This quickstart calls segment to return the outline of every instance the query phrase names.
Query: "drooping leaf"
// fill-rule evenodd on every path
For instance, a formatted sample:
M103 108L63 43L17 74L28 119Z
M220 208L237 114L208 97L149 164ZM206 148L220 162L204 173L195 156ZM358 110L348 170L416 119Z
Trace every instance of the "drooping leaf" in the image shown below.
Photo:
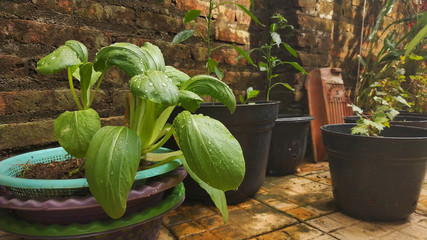
M216 70L214 69L218 67L218 65L217 61L213 60L215 59L209 58L207 62L207 68L208 68L210 72L214 72Z
M173 81L175 85L179 87L180 86L188 80L191 78L188 75L181 71L171 66L166 66L165 69L165 74Z
M182 111L175 119L173 124L180 147L184 155L189 168L203 181L212 187L223 191L237 189L243 179L245 172L245 164L242 151L238 142L221 122L206 116L200 115L193 115L186 111Z
M371 33L368 37L368 41L374 41L377 37L377 33L379 29L382 24L385 15L386 16L392 10L396 0L387 0L387 1L380 11L379 15L378 15L374 26Z
M297 57L297 52L289 45L285 43L283 43L283 44L289 53L291 53L291 55L293 55L296 59Z
M73 74L73 78L74 76L77 80L81 81L82 77L80 72L83 70L81 70L84 66L85 70L84 71L86 76L83 78L85 78L84 83L86 87L88 89L93 87L99 78L102 74L101 72L97 72L93 69L93 65L89 62L85 64L78 67L79 71L74 71ZM91 66L91 70L89 70L88 64L89 65ZM89 82L87 79L90 77ZM89 71L90 72L90 76L89 73Z
M82 63L86 63L88 60L88 52L86 46L80 42L75 40L69 40L65 42L65 46L67 46L76 52L77 57L79 58Z
M91 109L86 109L88 110L83 110L71 112L67 111L61 114L54 122L54 131L58 141L65 150L71 155L78 158L83 158L86 154L89 144L93 136L101 127L100 119L98 114L95 110Z
M37 63L37 69L40 73L45 74L53 74L65 69L81 64L83 62L79 58L74 50L67 46L61 46L53 52L39 60Z
M189 10L185 15L183 23L185 24L196 19L200 14L201 12L200 10L192 9L193 10Z
M232 90L223 82L214 77L207 75L196 75L191 78L185 83L181 86L181 90L186 90L191 91L201 96L210 96L224 104L230 111L232 114L236 107L236 101Z
M237 6L249 16L251 17L251 19L257 23L262 26L266 26L260 22L251 12L242 5L234 2L229 2L227 3L231 3Z
M180 90L179 95L179 105L183 107L185 109L192 112L196 111L199 107L201 102L202 104L203 100L203 99L199 97L200 96L195 93L190 91L183 90Z
M92 194L107 214L113 218L118 218L122 216L126 209L126 203L128 195L133 183L139 165L141 150L141 146L139 138L137 134L134 130L121 126L107 126L102 128L94 135L89 147L86 157L85 171L87 180Z
M180 31L182 32L177 33L173 39L172 44L177 44L182 42L188 39L193 36L193 35L195 31L192 29L187 29L185 30Z
M161 71L165 71L165 63L163 55L159 47L149 42L145 42L143 46L141 47L142 53L145 57L145 59L148 59L148 63L149 69Z
M251 64L251 65L256 67L256 66L253 61L250 57L248 53L247 53L241 48L237 46L233 45L227 45L232 47L247 61Z
M308 75L308 71L307 73L306 70L300 66L297 62L283 62L289 64L301 72L307 75Z
M268 66L267 63L261 62L259 62L259 70L262 71L267 71L268 70Z
M228 211L226 199L224 191L214 188L209 185L200 179L197 175L193 173L186 160L185 157L181 157L180 159L189 174L210 196L215 205L220 211L223 217L223 222L224 224L228 222Z
M116 43L109 46L102 48L97 54L94 61L94 67L95 71L101 72L105 72L112 66L116 66L121 69L131 77L141 74L149 68L148 59L144 59L141 48L129 43Z
M178 99L179 91L176 85L172 81L164 72L153 70L147 70L144 74L138 75L133 77L130 81L130 89L133 94L137 96L148 100L156 103L160 103L169 106L175 105L178 103Z

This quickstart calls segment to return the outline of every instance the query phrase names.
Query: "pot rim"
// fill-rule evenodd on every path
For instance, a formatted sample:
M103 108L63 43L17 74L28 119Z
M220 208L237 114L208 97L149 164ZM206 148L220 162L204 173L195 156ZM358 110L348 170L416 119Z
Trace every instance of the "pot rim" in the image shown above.
M391 125L390 128L397 129L395 128L406 129L411 129L412 131L423 132L425 136L404 136L400 137L392 136L382 136L378 137L372 136L354 135L350 133L338 132L331 129L332 128L339 126L344 126L350 128L355 126L358 124L352 123L342 123L340 124L327 124L320 127L321 131L327 133L338 136L349 136L361 139L365 138L366 139L377 139L398 140L427 140L427 129L422 128L418 127L409 126Z

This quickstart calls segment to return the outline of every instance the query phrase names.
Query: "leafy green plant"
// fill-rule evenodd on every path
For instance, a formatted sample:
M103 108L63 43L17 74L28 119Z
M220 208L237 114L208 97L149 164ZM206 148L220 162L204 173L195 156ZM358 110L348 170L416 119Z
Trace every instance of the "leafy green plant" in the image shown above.
M273 88L279 85L281 85L293 91L295 90L287 83L277 81L275 83L272 79L279 77L279 74L274 74L274 69L282 65L287 64L292 66L299 71L307 75L309 74L295 61L284 61L279 58L273 54L274 47L275 48L279 49L282 45L293 57L297 58L297 52L289 45L282 41L279 31L286 29L293 29L294 27L288 23L287 19L281 15L276 13L271 17L277 21L272 23L269 30L270 34L270 41L266 43L259 48L254 48L249 51L248 56L253 52L260 52L265 62L262 61L258 63L259 70L266 73L267 77L268 85L266 100L270 102L270 93Z
M358 56L359 62L364 66L364 70L359 81L356 86L356 104L360 107L369 110L375 108L376 103L373 97L377 95L378 86L384 85L385 88L390 87L394 88L394 93L388 96L388 100L396 101L404 108L398 110L406 110L409 103L413 101L414 97L413 92L420 92L411 87L420 86L418 83L412 84L412 80L418 80L420 67L424 64L422 59L426 59L427 57L425 46L427 33L427 12L425 11L396 21L388 25L384 30L381 35L377 34L385 16L390 13L394 6L396 0L388 0L384 5L380 12L372 31L368 37L368 53L364 60L361 56ZM384 39L382 48L376 53L377 46L380 42L379 40L391 27L408 24L410 26L403 29L409 29L399 39L397 30L390 31ZM390 96L396 96L397 91L400 92L397 99L391 99ZM415 19L416 24L413 23Z
M213 26L212 26L214 17L216 17L215 11L219 10L220 7L224 5L234 5L241 9L244 13L251 17L252 20L259 24L263 26L259 20L246 8L242 5L232 1L216 1L210 0L209 3L208 13L202 12L201 10L193 9L189 10L185 15L183 22L185 24L192 22L200 16L202 16L206 23L206 35L204 35L200 32L196 32L194 28L180 31L174 38L172 42L174 44L180 43L192 37L196 33L205 41L207 48L207 53L208 59L206 65L207 74L209 75L213 73L221 80L224 76L224 71L218 66L218 62L212 58L212 52L221 48L225 47L229 47L233 48L238 52L251 64L255 66L253 62L243 49L235 45L231 44L221 44L214 47L212 43L211 34ZM252 8L254 8L254 4L253 0L250 0Z
M153 160L160 161L155 166L160 165L175 159L179 158L187 171L209 194L221 212L226 223L228 215L224 191L237 189L244 177L245 165L241 148L237 141L220 121L201 115L193 115L188 111L195 111L202 101L201 96L209 95L223 103L232 113L235 109L236 103L232 90L225 84L216 78L208 75L199 75L191 77L170 66L165 66L163 55L158 47L147 42L141 47L128 43L116 43L100 49L97 53L93 63L89 62L86 47L80 42L71 40L37 62L37 70L43 74L53 74L67 69L70 89L79 110L61 114L54 122L55 134L60 144L72 156L85 159L86 176L91 192L107 214L113 218L119 218L124 214L126 207L126 200L133 183L138 167L142 162ZM101 126L99 114L90 107L106 72L112 65L121 69L130 77L129 88L130 92L127 97L126 126ZM171 136L175 138L181 150L165 153L155 153ZM181 106L186 110L180 113L171 124L166 123L175 106ZM75 90L73 80L78 79L80 86L80 94Z
M246 104L248 103L250 99L257 97L259 93L259 90L254 90L253 87L249 87L246 91L246 92L245 96L239 95L239 97L241 104Z
M378 97L375 97L375 101L379 101L376 109L372 111L367 114L364 114L362 109L354 105L351 105L354 111L360 118L357 122L356 126L352 128L351 134L355 134L367 136L378 136L386 127L390 127L390 122L400 113L388 105L388 102Z

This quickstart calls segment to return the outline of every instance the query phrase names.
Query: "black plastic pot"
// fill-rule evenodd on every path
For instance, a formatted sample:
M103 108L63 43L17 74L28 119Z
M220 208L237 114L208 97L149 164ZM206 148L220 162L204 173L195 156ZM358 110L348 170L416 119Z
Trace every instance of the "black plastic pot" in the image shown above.
M427 128L427 116L419 115L402 115L400 114L395 117L393 121L391 121L391 125L408 126ZM353 116L344 117L344 122L347 123L356 123L356 122L359 118L359 117L355 115Z
M264 102L253 104L239 104L232 115L224 105L207 103L201 105L195 114L201 114L209 116L222 122L239 142L242 148L245 160L246 170L244 180L238 189L234 191L226 191L227 204L235 204L240 203L256 193L264 183L271 137L272 129L277 118L278 112L279 102ZM211 204L210 196L191 178L186 178L184 182L186 189L186 199L200 200Z
M311 120L315 119L311 116L279 115L272 132L270 147L269 158L267 166L267 175L280 176L295 173L298 165L301 163L306 151L308 132Z
M369 137L350 134L352 128L356 124L336 124L334 125L326 125L321 127L324 146L327 151L332 182L334 198L337 206L345 213L353 217L365 220L372 220L391 221L405 219L415 211L427 167L427 129L399 126L393 126L384 130L381 137Z

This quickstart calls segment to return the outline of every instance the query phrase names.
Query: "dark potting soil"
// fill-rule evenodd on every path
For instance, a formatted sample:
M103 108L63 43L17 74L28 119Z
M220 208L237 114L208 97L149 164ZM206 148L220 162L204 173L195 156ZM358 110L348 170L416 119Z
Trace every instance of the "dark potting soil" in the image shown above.
M84 167L79 171L71 175L69 173L77 169L83 163L83 159L70 159L63 161L56 161L48 163L42 163L30 164L24 165L21 173L17 176L21 178L32 179L69 179L84 178L85 176Z
M25 164L21 173L17 177L21 178L32 179L68 179L85 178L85 170L83 166L81 170L70 175L70 171L71 172L77 169L83 163L83 159L70 158L64 161L55 161L48 163ZM145 162L142 166L139 166L138 171L142 170L146 167L152 165L152 164Z

